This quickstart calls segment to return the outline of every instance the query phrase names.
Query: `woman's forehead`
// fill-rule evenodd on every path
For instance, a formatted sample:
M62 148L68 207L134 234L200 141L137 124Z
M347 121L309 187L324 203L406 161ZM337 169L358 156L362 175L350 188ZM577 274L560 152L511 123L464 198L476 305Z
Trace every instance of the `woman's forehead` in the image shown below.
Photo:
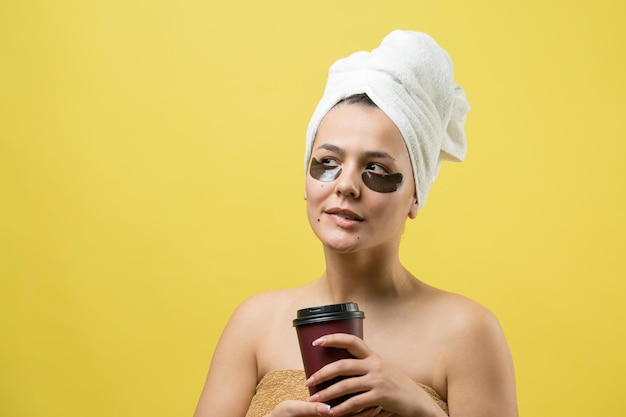
M331 148L335 151L368 153L371 157L390 155L393 159L408 158L408 152L400 131L391 119L377 107L342 103L337 106L327 113L320 124L313 146L314 149L327 149Z

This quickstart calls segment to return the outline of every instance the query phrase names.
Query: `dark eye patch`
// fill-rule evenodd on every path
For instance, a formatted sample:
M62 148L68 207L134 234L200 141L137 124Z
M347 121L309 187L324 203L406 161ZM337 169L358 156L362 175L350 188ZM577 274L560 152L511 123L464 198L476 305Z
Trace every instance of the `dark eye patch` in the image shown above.
M403 183L403 176L401 173L389 174L386 175L373 173L369 171L365 171L362 175L362 180L367 187L376 192L383 193L389 193L397 191Z
M340 166L329 166L318 161L312 157L310 167L310 175L314 178L320 181L325 182L332 182L338 178L342 171Z
M403 185L403 176L401 173L389 174L377 174L369 171L364 171L361 178L364 184L373 191L381 193L389 193L397 191ZM312 177L322 182L334 182L341 174L342 170L340 166L330 166L320 162L313 158L312 157L309 172Z

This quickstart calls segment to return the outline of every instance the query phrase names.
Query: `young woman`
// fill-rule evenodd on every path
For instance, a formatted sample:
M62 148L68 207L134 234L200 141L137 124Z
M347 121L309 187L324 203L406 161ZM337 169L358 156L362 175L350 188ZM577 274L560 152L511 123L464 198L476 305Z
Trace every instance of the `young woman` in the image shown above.
M375 416L518 416L512 358L498 321L486 308L464 297L429 286L404 269L399 259L399 245L406 220L415 218L444 159L461 161L465 154L464 121L468 106L462 89L452 81L452 66L446 53L426 34L395 30L372 52L358 52L332 65L325 93L313 116L307 134L305 198L310 225L323 246L326 268L322 276L304 287L263 293L248 299L235 311L217 346L195 416L248 417ZM314 346L346 348L356 359L341 360L325 366L305 381L300 351L292 321L300 308L355 301L365 313L365 340L346 334L329 334L315 341ZM351 376L310 397L307 388L338 376ZM348 393L357 394L331 409L325 402Z

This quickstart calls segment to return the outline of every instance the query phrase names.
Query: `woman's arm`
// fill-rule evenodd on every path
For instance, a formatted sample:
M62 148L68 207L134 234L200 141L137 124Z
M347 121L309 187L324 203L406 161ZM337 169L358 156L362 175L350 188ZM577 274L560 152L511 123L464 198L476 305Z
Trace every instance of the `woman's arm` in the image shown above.
M482 417L517 417L518 413L513 362L504 334L496 317L484 307L475 304L459 318L453 327L456 331L455 343L449 343L448 382L448 403L451 416Z
M214 353L207 379L195 412L194 417L244 417L255 393L259 375L257 356L261 342L266 338L273 337L266 324L273 319L262 315L273 310L269 307L276 305L275 293L268 292L259 294L245 301L234 313L224 331ZM289 400L282 402L270 413L268 417L317 417L322 413L328 411L328 406L321 403Z
M206 382L193 417L207 417L211 416L230 417L244 417L254 394L257 382L256 347L256 340L258 328L253 306L254 300L248 300L238 307L230 319L214 352Z

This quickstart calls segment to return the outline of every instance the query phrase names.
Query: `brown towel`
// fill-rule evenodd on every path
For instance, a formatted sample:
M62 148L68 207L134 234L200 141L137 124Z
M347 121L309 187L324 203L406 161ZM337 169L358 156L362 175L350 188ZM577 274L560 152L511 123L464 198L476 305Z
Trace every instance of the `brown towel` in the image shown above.
M249 408L246 417L264 417L269 413L281 402L285 400L299 400L306 401L309 396L308 389L304 386L305 380L304 370L278 370L270 372L264 376L257 386L256 391ZM448 415L448 407L446 401L433 389L425 385L417 384L428 393Z

